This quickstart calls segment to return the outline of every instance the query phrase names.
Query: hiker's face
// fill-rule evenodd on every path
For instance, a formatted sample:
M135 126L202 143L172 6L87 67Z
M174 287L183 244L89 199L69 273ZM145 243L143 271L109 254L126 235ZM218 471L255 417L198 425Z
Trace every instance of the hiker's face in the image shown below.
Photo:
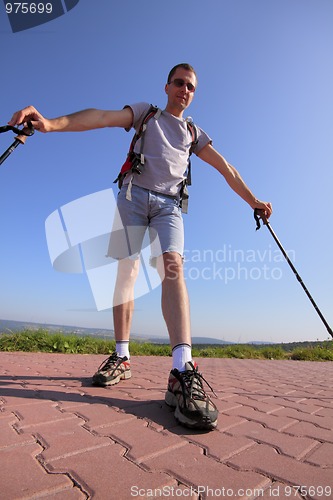
M165 91L168 97L168 106L172 108L178 109L180 111L184 111L191 103L193 99L194 95L193 87L195 89L197 83L195 74L192 72L178 67L172 78L170 83L166 84Z

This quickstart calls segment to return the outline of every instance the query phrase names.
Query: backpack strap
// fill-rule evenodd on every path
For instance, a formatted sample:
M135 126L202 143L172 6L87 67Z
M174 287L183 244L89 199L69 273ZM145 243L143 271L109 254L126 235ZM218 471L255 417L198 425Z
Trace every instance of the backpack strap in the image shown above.
M154 117L157 121L163 111L159 108L155 107L151 105L151 109L149 110L142 123L139 131L139 135L137 139L137 140L141 137L140 151L139 156L140 154L140 161L141 165L144 165L145 160L143 152L144 146L145 137L145 133L147 126L148 121L153 117ZM134 150L134 146L133 144L133 148Z
M150 106L141 123L139 128L135 133L130 144L129 150L127 155L126 160L122 166L117 178L115 179L114 183L118 183L119 190L120 189L127 174L132 173L132 174L136 173L140 175L145 161L143 152L145 131L146 131L148 121L155 116L155 119L158 119L162 111L157 106L150 105ZM138 153L134 153L134 148L136 143L141 137L140 152Z
M187 175L182 184L180 192L180 206L183 213L188 213L188 201L189 197L188 188L192 183L191 176L191 156L195 148L198 143L198 133L197 128L193 122L193 119L190 117L186 118L187 127L191 134L192 141L189 152L188 164Z

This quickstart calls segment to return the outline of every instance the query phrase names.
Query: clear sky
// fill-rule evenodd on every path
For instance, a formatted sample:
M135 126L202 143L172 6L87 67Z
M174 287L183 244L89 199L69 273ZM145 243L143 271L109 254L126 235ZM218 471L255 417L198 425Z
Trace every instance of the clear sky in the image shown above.
M333 166L333 29L333 4L331 0L210 0L189 2L145 0L138 1L80 0L77 6L64 15L46 24L13 34L4 9L0 4L1 80L0 125L5 125L16 109L32 104L48 118L90 107L117 110L127 103L146 101L164 107L166 100L164 86L169 69L179 62L188 62L196 68L199 81L197 92L188 113L212 138L214 146L235 166L257 197L273 204L271 224L324 315L333 324L332 204ZM120 129L106 129L84 133L35 135L13 153L0 168L0 318L101 328L113 328L111 309L97 310L95 299L86 273L67 273L56 271L51 264L45 233L45 221L55 211L76 200L111 188L115 196L118 188L112 183L125 157L131 135ZM191 302L193 336L213 337L239 342L256 340L270 342L327 339L329 335L266 228L256 232L252 211L228 186L215 170L194 157L189 214L184 216L186 228L186 255L185 274ZM160 309L160 287L154 288L136 301L133 331L138 334L166 335ZM13 134L0 134L1 153L13 141Z

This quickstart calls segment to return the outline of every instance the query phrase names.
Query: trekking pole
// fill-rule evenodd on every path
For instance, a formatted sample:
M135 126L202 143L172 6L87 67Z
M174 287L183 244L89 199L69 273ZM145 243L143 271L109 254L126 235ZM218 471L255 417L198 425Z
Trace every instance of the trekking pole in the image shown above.
M17 134L18 134L15 138L15 140L4 153L0 156L0 166L15 149L19 145L25 143L26 139L34 134L34 129L31 122L27 121L27 126L21 129L14 127L8 125L0 127L0 134L8 131L12 131Z
M278 238L270 225L270 224L264 213L264 211L259 209L254 209L254 216L257 225L256 230L260 229L261 225L260 224L260 218L263 223L267 227L274 239L282 253L295 275L300 284L307 295L326 328L329 334L333 337L333 332L331 328L321 312L317 305L301 278L293 264L289 258L286 252Z

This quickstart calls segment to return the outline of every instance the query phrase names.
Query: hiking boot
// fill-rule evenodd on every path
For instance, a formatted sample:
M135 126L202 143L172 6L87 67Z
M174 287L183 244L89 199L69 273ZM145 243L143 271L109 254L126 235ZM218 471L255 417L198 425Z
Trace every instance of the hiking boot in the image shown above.
M217 424L218 411L216 407L204 391L202 381L205 381L210 388L208 383L198 371L198 367L191 362L185 363L185 371L181 372L177 369L171 370L168 383L168 388L165 397L166 404L175 408L175 417L178 422L187 427L208 430L215 428Z
M119 355L115 352L101 364L97 371L93 376L93 385L102 386L114 385L118 383L123 379L127 379L131 378L130 362L126 356L122 357L118 356Z

